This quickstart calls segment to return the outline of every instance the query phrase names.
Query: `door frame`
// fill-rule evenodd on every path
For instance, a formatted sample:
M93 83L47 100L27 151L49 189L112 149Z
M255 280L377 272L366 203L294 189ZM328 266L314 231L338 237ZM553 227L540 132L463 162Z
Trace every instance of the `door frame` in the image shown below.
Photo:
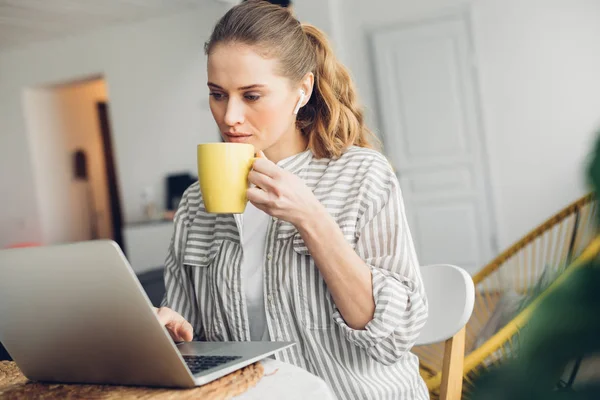
M104 161L106 172L109 206L111 218L112 232L113 239L121 248L125 254L126 249L124 241L123 228L123 221L121 203L121 198L118 185L118 181L115 163L109 111L109 107L107 101L97 101L96 108L101 135L101 139L103 150Z

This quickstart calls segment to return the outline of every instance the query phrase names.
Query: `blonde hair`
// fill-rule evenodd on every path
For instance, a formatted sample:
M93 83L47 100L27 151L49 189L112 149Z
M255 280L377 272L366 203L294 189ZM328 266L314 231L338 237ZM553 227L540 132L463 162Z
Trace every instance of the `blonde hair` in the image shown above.
M372 142L377 142L377 137L365 126L363 110L358 102L355 88L348 71L336 58L325 34L317 28L309 24L302 24L286 9L261 0L249 0L230 9L217 23L205 47L205 51L208 56L218 43L242 43L256 48L265 56L278 58L280 65L279 74L287 77L293 82L299 82L310 72L314 73L315 81L312 95L307 104L301 108L297 116L297 125L301 132L308 137L308 146L317 158L338 158L349 146L372 147Z

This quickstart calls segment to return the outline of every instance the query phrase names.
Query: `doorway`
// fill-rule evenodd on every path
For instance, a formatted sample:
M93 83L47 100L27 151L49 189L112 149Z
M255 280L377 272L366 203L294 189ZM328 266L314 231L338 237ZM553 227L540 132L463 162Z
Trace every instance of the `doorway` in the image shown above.
M25 112L30 148L32 155L32 166L42 230L42 239L44 244L64 243L95 239L113 239L124 249L120 198L118 190L118 177L115 165L114 149L110 126L108 90L102 76L26 89L24 95Z

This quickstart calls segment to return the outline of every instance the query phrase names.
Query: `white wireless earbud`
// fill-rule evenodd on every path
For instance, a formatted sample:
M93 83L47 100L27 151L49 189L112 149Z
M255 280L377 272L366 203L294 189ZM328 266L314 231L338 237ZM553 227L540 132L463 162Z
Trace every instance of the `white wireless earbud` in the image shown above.
M298 102L296 105L293 113L296 115L299 111L301 107L306 95L304 90L300 90L300 97Z

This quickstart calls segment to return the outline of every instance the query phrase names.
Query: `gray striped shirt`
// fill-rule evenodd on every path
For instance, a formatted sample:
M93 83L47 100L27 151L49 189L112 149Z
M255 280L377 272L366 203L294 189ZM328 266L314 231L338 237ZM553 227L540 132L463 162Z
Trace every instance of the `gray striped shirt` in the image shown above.
M277 359L299 366L324 379L340 399L428 399L429 395L418 370L418 359L410 350L427 318L427 303L414 248L405 217L398 181L385 157L373 150L351 147L338 159L316 159L310 150L280 161L278 165L300 177L335 219L347 240L371 270L375 308L374 317L363 330L355 330L347 325L335 305L324 281L297 229L291 223L272 218L267 232L264 261L264 292L268 330L272 340L297 342L296 346L278 353ZM241 270L242 249L240 240L243 222L240 215L206 213L198 186L196 182L185 192L175 218L175 230L166 262L165 275L166 294L163 304L177 311L193 325L197 339L211 341L249 341L250 337Z

